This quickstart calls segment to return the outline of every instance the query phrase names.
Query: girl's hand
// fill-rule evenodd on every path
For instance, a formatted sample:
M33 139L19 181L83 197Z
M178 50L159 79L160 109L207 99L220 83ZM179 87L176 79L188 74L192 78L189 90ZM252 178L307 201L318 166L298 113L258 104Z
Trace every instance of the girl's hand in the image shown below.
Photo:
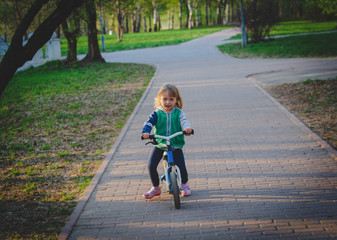
M188 128L184 129L184 130L187 134L184 135L189 136L192 132L192 128Z
M142 133L141 136L143 139L149 139L149 135L151 134L148 133Z

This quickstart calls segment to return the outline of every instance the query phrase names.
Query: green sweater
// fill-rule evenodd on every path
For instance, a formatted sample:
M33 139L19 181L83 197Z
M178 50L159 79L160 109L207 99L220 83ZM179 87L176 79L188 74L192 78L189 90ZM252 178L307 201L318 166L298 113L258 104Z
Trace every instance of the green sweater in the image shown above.
M146 132L150 133L152 128L154 128L154 134L157 135L168 136L180 131L182 131L187 128L191 128L191 125L186 116L182 110L176 107L172 109L170 113L166 113L160 106L150 115L148 121L144 123L143 133ZM179 135L171 140L171 145L173 149L181 148L185 145L184 135ZM157 138L159 139L156 139L159 144L155 147L166 150L166 140Z

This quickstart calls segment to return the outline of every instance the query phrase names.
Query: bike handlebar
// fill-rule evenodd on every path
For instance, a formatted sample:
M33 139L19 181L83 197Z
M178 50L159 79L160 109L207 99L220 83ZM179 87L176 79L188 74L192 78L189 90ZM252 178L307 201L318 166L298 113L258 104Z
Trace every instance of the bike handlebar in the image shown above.
M180 132L175 133L169 136L153 135L149 135L149 139L154 140L157 138L161 138L167 140L169 140L179 135L183 135L182 134L186 135L188 133L184 131L180 131ZM192 132L189 134L187 135L192 135L194 134L194 130L192 128ZM145 140L143 139L145 138L141 137L142 140Z

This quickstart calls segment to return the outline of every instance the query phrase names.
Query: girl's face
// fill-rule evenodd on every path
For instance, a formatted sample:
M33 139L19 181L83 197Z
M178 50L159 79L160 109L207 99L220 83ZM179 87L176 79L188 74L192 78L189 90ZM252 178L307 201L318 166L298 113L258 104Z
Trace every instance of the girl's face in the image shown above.
M176 97L173 97L169 96L168 92L165 92L161 95L160 102L165 111L169 113L174 107L175 106L177 101Z

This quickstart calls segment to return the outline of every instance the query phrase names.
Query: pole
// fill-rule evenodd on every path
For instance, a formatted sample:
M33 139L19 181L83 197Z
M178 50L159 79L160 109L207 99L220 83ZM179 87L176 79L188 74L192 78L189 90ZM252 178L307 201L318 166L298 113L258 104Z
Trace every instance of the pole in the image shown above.
M244 15L243 0L241 0L241 12L242 26L241 25L242 32L242 47L246 47L247 43L247 37L245 28L244 19Z
M105 52L105 48L104 33L103 26L102 15L101 4L101 0L99 1L100 9L100 16L101 32L102 47L102 51Z

